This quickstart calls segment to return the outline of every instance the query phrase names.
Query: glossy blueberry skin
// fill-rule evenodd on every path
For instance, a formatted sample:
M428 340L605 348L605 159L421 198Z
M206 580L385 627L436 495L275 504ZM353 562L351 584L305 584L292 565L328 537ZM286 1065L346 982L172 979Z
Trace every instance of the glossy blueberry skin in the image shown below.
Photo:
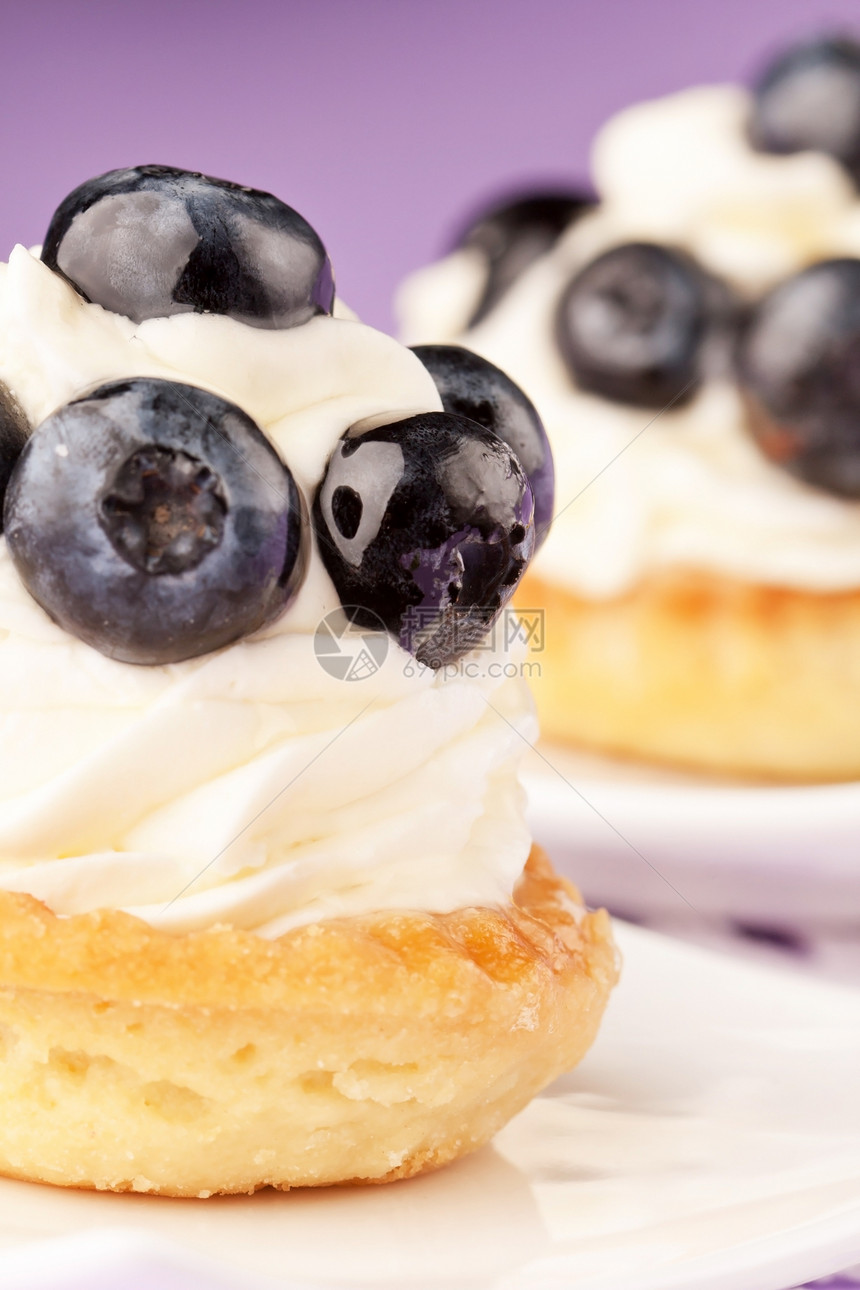
M483 210L473 218L457 239L454 248L475 248L487 258L488 276L480 299L468 323L469 328L476 325L491 311L516 280L534 261L551 248L568 226L595 205L594 195L578 189L535 190L508 198Z
M746 400L749 428L766 456L802 480L841 497L860 498L860 259L837 259L818 263L781 283L755 306L739 337L736 358L737 377Z
M13 472L5 502L6 537L12 558L25 587L61 627L109 657L134 664L169 664L213 651L263 627L284 612L304 576L309 536L301 498L291 475L256 424L236 406L196 387L148 378L110 383L52 413L31 436Z
M434 670L451 663L481 642L501 609L510 598L534 550L533 501L527 478L514 454L495 434L467 418L442 412L420 414L392 424L351 427L333 453L314 502L314 520L321 556L347 614L359 626L374 628L380 620L405 649Z
M29 430L24 413L6 386L0 383L0 511L13 469L27 441ZM2 524L0 520L0 532L2 532Z
M701 352L707 324L708 292L705 278L691 258L671 248L649 243L629 243L611 249L591 262L572 279L560 297L555 320L556 342L570 373L579 388L617 402L648 408L678 406L692 397L701 375Z
M211 177L168 167L151 165L111 171L79 186L63 201L52 218L42 250L42 260L69 282L85 299L139 322L149 318L191 312L220 314L261 329L283 329L300 325L318 314L331 314L334 296L333 270L321 240L301 215L270 194Z
M547 434L535 407L519 387L503 371L487 360L460 346L427 345L413 347L413 351L431 374L446 412L470 418L496 434L514 451L529 481L534 501L537 550L547 535L552 519L554 503L554 464Z
M821 151L837 159L852 176L856 184L860 182L860 45L845 37L826 37L791 48L769 66L755 87L749 134L753 146L764 152L786 154L807 150Z

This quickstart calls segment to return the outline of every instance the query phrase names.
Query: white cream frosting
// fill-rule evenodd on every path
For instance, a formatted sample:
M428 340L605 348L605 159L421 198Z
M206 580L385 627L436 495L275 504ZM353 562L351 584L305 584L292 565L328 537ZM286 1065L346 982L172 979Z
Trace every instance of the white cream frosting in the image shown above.
M856 191L837 161L822 153L810 152L776 156L753 150L745 134L751 106L749 93L737 86L703 86L632 107L615 116L597 136L592 155L594 177L618 241L632 236L686 246L704 264L733 283L742 292L759 293L783 277L813 261L846 251L856 242Z
M602 206L571 227L553 249L533 264L478 326L464 334L460 321L474 308L484 283L460 251L412 276L399 292L398 307L407 343L463 342L507 371L533 399L544 420L552 443L556 472L556 519L534 566L543 575L585 597L608 598L630 591L653 570L682 566L756 583L825 592L860 588L860 504L832 497L792 478L763 457L746 432L740 396L728 378L707 377L691 402L660 415L588 395L575 387L557 349L552 327L559 296L572 275L601 251L630 240L650 240L682 246L744 294L752 297L818 258L860 253L860 204L851 183L831 158L811 152L778 158L753 151L745 138L750 96L737 87L719 86L694 89L623 111L603 128L594 147L594 171Z
M316 552L296 601L269 630L224 650L170 666L140 667L112 661L58 628L28 595L0 541L0 887L35 894L61 915L108 907L127 909L159 927L180 932L224 922L269 936L320 918L396 908L439 910L507 902L530 848L516 768L524 741L535 735L530 699L507 653L486 652L450 676L424 669L391 640L383 665L369 678L348 683L328 675L314 653L314 633L321 618L340 604ZM260 331L222 317L187 314L138 324L86 302L30 253L19 246L0 270L0 379L13 390L33 426L67 400L106 380L144 374L201 385L237 403L266 430L309 498L337 441L349 425L364 417L440 408L434 384L417 359L395 341L347 317L319 318L291 331Z

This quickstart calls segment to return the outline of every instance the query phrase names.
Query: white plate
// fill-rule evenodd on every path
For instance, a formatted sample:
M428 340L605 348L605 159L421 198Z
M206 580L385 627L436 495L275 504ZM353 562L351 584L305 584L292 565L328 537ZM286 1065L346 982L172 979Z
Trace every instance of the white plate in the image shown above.
M804 926L811 920L860 928L860 783L787 787L752 786L702 779L584 755L544 744L527 756L525 777L529 795L531 828L559 867L576 881L591 904L605 904L621 913L740 918L772 925L799 919Z
M141 1286L201 1285L187 1275L144 1278L145 1269L171 1264L170 1250L181 1246L221 1273L204 1283L256 1287L308 1286L316 1290L665 1290L774 1290L835 1271L860 1259L860 992L747 964L621 925L618 930L626 968L597 1044L582 1066L536 1100L499 1135L492 1147L435 1175L385 1187L186 1201L67 1192L3 1180L0 1189L0 1283L16 1289L133 1285L131 1271L103 1280L89 1273L93 1248L102 1243L102 1265L117 1269L128 1229ZM67 1238L54 1247L21 1249L38 1237Z

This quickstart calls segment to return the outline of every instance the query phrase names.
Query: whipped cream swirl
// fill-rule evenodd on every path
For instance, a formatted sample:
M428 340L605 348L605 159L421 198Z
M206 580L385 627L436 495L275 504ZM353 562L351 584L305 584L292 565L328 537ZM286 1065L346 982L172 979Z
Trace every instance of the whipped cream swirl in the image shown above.
M536 734L529 695L504 652L483 651L478 662L439 674L421 666L391 640L382 666L370 677L350 684L326 673L314 652L314 634L321 619L340 604L316 551L298 598L270 629L216 653L160 667L136 667L111 660L59 629L25 591L0 540L0 888L33 893L61 915L108 907L127 910L166 930L181 932L223 923L273 936L315 919L395 908L437 910L507 902L530 849L516 769L524 742ZM188 314L136 323L87 302L21 246L0 269L0 375L35 426L59 405L108 379L148 375L197 384L237 403L265 429L310 497L339 438L352 423L367 416L400 416L441 407L432 380L415 356L391 339L348 317L321 317L286 332L260 331L223 317Z

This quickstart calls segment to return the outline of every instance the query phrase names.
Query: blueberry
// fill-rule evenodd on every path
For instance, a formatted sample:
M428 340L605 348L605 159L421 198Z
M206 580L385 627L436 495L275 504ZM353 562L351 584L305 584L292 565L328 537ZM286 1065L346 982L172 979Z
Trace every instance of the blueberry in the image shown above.
M749 428L767 457L809 483L847 498L860 498L860 259L835 259L814 264L776 287L754 307L738 339L736 372L747 403Z
M470 419L444 412L419 414L392 424L352 426L334 451L315 499L314 519L321 555L347 614L359 626L373 628L380 618L390 633L421 662L435 668L451 663L479 643L514 590L534 548L533 500L526 476L511 449L494 434Z
M26 419L21 408L7 387L0 382L0 509L7 490L12 471L26 443L29 431ZM0 532L2 532L2 523L0 523Z
M860 182L860 45L847 38L829 37L815 40L790 49L769 66L754 89L754 101L749 127L750 140L757 149L770 153L788 154L806 150L816 150L830 155L842 163L856 182Z
M554 501L554 466L547 434L534 406L520 388L498 366L460 346L428 345L414 347L414 351L434 379L445 411L470 418L496 434L514 451L529 481L533 496L535 512L536 546L540 545L551 524Z
M556 339L563 358L579 388L616 401L654 409L689 400L700 378L700 361L708 310L706 279L692 259L676 250L650 243L628 243L611 249L587 265L569 282L560 299L556 315Z
M475 248L488 260L488 277L480 300L468 324L473 326L483 319L504 295L516 279L539 257L550 249L570 224L595 205L595 197L580 190L565 189L537 191L507 199L483 211L472 220L456 241L455 247Z
M5 518L8 547L25 587L59 625L109 657L137 664L167 664L210 652L261 628L282 613L302 579L306 562L307 526L301 499L291 475L259 428L237 406L196 387L150 378L109 383L56 411L32 434L14 470L6 497Z
M42 251L42 261L70 282L85 299L140 322L146 319L190 312L212 312L260 328L281 329L300 325L316 315L332 313L334 291L331 265L321 240L301 215L270 194L199 174L168 167L151 165L112 171L78 186L63 202L52 217Z

